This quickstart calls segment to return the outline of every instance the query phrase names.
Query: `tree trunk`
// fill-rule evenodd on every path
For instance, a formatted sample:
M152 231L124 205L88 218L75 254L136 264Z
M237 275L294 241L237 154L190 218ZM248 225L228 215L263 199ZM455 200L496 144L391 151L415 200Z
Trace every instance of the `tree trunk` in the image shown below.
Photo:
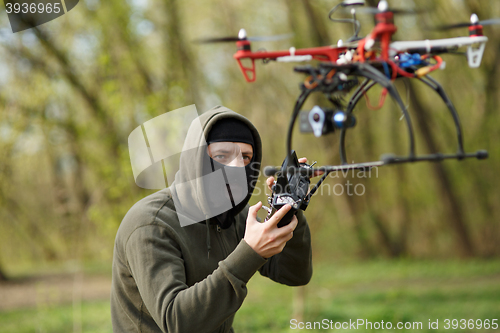
M457 240L463 256L474 256L474 247L467 228L463 210L464 205L460 204L457 193L449 176L442 163L432 163L432 166L440 195L443 201L446 214L446 219L450 226L456 232ZM428 122L429 120L425 107L417 97L418 95L412 83L409 84L411 105L414 109L413 115L415 116L416 122L420 128L425 143L428 149L431 153L435 153L439 152L439 148Z
M330 38L328 34L328 31L325 24L323 20L323 13L318 14L312 5L310 0L303 0L304 7L309 23L311 30L311 34L312 40L316 46L322 46L330 44Z
M304 321L305 304L306 300L306 286L301 286L294 289L293 304L293 311L292 318L295 319L300 322Z
M7 281L8 280L6 274L4 272L2 267L0 265L0 283L3 282Z

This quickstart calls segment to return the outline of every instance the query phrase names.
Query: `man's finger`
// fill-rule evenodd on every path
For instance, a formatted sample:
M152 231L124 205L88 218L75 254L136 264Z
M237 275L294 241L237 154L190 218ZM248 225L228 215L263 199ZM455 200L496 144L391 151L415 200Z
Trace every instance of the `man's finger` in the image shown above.
M312 178L323 175L324 173L324 171L315 171L311 177L309 178ZM298 159L299 163L307 163L307 158L305 157Z
M324 171L315 171L311 177L309 178L313 178L324 174ZM299 163L307 163L307 158L305 157L298 159Z
M285 228L289 229L285 231L289 232L292 232L296 227L298 223L298 219L297 219L296 215L294 215L290 223L281 229Z
M290 240L293 236L293 232L297 226L298 222L298 220L296 216L293 216L293 217L289 224L278 229L278 236L276 236L280 238L282 237L287 239L286 241Z
M258 203L254 205L249 208L249 215L253 217L255 220L257 217L258 211L260 210L262 206L262 202L260 200Z
M286 227L289 227L291 232L295 229L298 224L298 219L296 215L294 215L291 221Z
M267 222L268 223L271 225L277 225L279 222L286 214L291 208L292 207L288 204L286 204L286 205L279 209Z
M268 178L267 177L266 183L269 189L270 187L270 190L272 186L275 180L276 179L272 176Z

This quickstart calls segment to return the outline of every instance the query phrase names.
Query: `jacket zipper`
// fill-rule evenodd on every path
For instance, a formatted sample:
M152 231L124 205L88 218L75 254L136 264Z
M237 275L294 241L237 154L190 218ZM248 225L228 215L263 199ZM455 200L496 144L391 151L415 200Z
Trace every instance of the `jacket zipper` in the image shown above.
M216 229L218 237L222 247L224 255L224 257L227 257L229 254L227 249L226 244L223 237L222 236L222 228L218 225L216 225ZM221 326L221 329L218 331L221 332L225 332L226 322L225 320Z
M216 228L219 240L221 244L225 258L226 257L229 255L227 248L226 243L222 235L222 230L220 226L218 225L216 225Z

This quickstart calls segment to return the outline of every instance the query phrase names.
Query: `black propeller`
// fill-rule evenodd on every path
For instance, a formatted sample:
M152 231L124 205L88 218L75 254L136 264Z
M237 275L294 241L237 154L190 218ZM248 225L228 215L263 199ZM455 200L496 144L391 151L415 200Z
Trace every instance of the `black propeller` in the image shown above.
M395 14L409 15L413 15L427 12L429 10L408 9L394 8L390 8L386 0L381 0L378 5L378 7L362 7L354 9L358 13L376 14L390 11ZM342 11L347 11L351 13L352 9L346 8ZM348 7L342 4L341 3L342 7Z
M245 29L240 29L238 36L233 36L213 38L202 38L193 41L196 43L202 43L200 44L212 43L235 42L244 40L251 41L275 41L287 39L292 38L294 34L286 34L271 36L257 36L247 37Z
M366 7L362 8L356 9L356 12L361 14L365 13L374 15L380 13L388 11L398 15L415 15L425 13L429 10L410 9L391 8L385 11L381 11L377 8L373 7Z
M467 27L475 25L491 25L500 24L500 18L484 20L483 21L479 21L477 16L478 15L475 14L471 15L471 20L470 22L466 22L448 25L444 25L436 27L431 30L434 30L441 31L454 29L459 28Z

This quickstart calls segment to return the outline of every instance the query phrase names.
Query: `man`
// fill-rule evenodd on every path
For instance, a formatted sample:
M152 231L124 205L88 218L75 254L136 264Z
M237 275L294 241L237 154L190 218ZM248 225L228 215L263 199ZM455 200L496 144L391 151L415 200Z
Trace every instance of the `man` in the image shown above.
M262 150L260 137L255 127L245 117L219 106L201 115L191 124L180 159L179 169L171 186L145 198L132 207L120 225L115 242L111 299L112 324L115 332L233 332L232 325L234 316L247 294L246 284L256 271L278 282L293 286L308 284L312 274L310 235L306 220L300 211L288 226L277 228L277 224L290 208L287 204L268 221L259 223L256 215L262 204L247 206L260 169Z

